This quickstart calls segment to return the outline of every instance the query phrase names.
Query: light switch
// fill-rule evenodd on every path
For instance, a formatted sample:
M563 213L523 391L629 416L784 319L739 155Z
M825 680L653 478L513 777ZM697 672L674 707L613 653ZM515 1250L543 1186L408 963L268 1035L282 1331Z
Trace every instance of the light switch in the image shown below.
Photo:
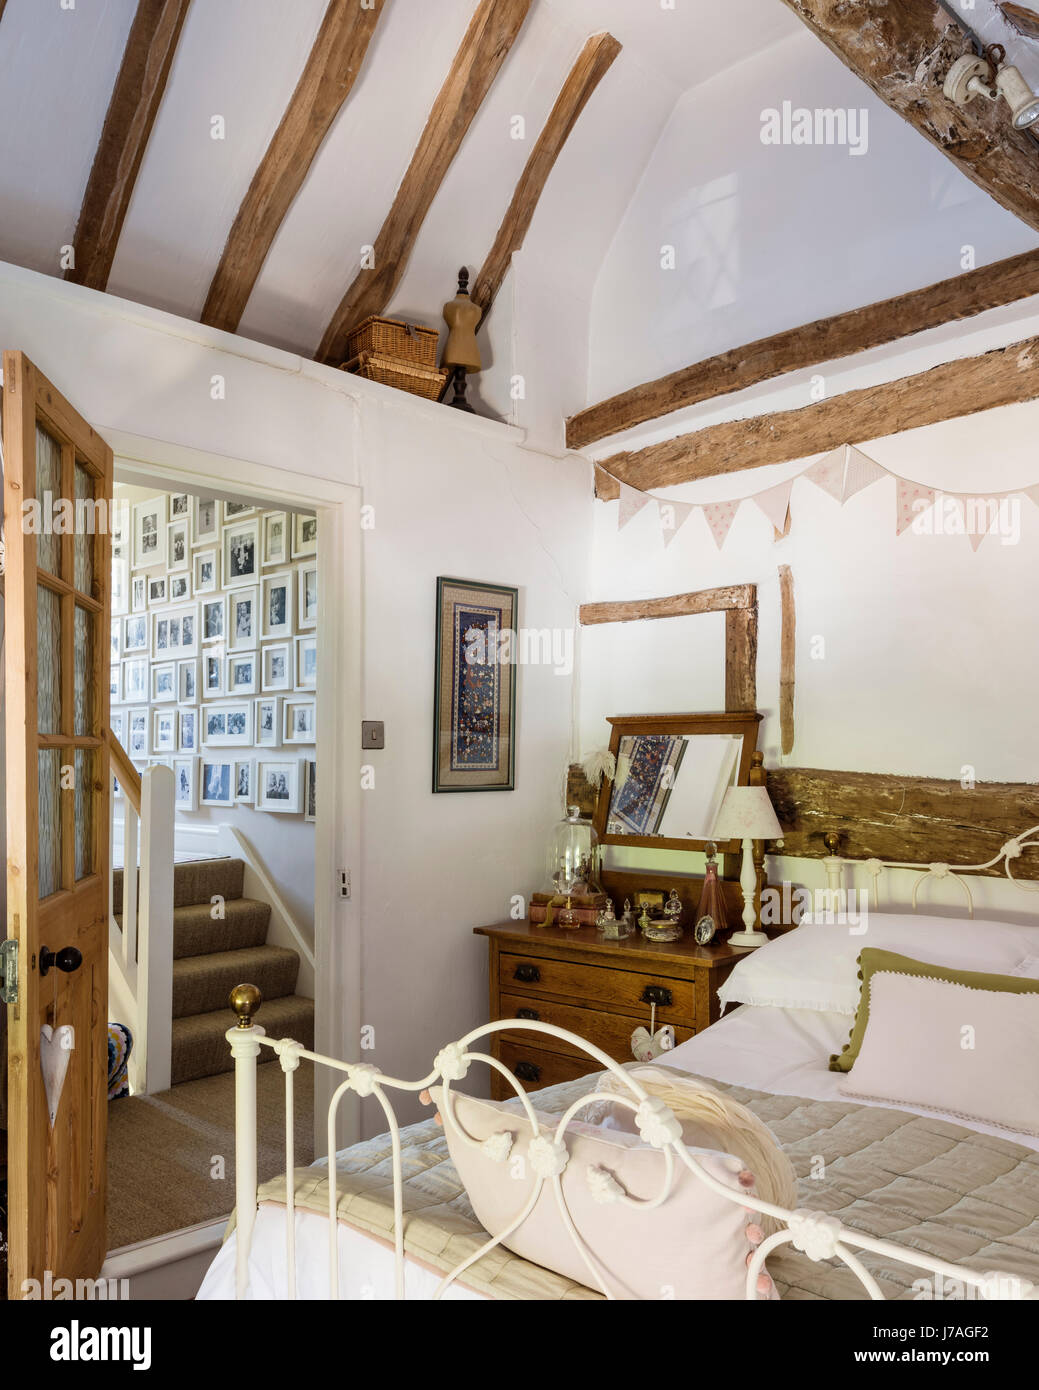
M383 749L385 745L384 721L362 721L362 749Z

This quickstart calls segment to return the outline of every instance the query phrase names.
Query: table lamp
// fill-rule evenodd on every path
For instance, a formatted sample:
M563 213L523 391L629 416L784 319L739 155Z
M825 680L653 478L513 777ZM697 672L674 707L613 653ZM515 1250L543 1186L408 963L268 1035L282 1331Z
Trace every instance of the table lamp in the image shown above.
M729 945L755 948L766 944L769 938L757 928L755 906L756 870L753 861L753 840L778 840L783 833L765 788L761 786L733 786L726 791L713 832L713 838L722 841L738 838L742 840L742 860L740 882L744 903L742 915L745 929L729 936Z

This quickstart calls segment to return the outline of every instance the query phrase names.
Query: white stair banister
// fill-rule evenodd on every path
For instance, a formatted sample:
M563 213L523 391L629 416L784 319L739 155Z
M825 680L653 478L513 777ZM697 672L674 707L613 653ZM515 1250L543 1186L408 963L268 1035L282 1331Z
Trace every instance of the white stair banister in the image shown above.
M174 873L174 777L171 768L156 765L147 767L142 775L142 795L140 837L140 898L138 916L138 1029L145 1046L145 1088L149 1094L169 1089L171 1082Z

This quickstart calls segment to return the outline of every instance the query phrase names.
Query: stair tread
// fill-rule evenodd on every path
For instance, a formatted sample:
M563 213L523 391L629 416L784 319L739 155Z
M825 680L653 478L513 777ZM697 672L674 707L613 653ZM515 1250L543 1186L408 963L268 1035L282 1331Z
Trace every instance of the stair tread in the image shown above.
M173 1020L171 1084L232 1070L234 1064L225 1035L233 1020L231 1010L225 1007L208 1013L191 1015ZM314 1000L300 996L290 995L263 1002L258 1019L271 1037L292 1036L309 1048L313 1046Z
M172 997L173 1019L201 1014L224 1007L231 989L244 980L258 985L267 1000L291 996L295 991L300 963L299 953L291 949L272 945L261 945L179 958L173 962Z

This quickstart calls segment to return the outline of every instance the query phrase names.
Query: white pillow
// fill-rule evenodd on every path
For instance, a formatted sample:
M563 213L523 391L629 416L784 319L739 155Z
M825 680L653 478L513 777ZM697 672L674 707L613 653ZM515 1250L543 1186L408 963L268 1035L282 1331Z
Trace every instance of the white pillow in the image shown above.
M745 956L717 992L723 1007L735 1003L805 1009L855 1015L860 991L857 968L858 953L866 946L893 950L936 965L1039 978L1039 926L921 915L870 912L864 920L865 931L840 925L806 922Z
M1033 1083L1039 1061L1039 993L1016 994L880 970L871 976L869 1020L859 1054L840 1092L846 1097L905 1105L992 1125L1020 1134L1039 1135L1039 1091Z

